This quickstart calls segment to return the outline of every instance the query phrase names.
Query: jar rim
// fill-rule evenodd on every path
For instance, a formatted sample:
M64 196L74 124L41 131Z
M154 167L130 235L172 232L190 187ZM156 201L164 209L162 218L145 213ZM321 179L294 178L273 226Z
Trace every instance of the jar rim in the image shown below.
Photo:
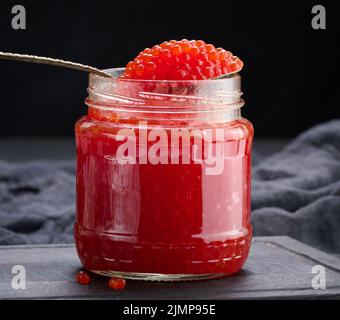
M125 68L123 67L119 67L117 68L112 68L104 69L100 70L113 76L111 77L106 77L101 75L90 73L89 77L90 81L96 79L100 79L105 82L114 82L118 81L136 83L178 83L199 84L210 83L211 81L224 83L229 82L233 79L240 77L239 73L234 73L229 77L222 78L216 79L207 79L185 80L172 80L138 79L130 79L118 78L124 72Z
M240 109L245 103L241 98L242 94L241 87L241 75L235 74L231 77L223 79L189 80L152 80L118 79L119 74L123 72L124 68L106 69L105 71L115 76L112 78L90 74L88 90L89 95L85 101L88 106L93 108L115 112L132 114L148 114L152 116L159 114L169 117L174 115L195 117L206 114L213 115L218 118L228 112L233 118L236 111Z

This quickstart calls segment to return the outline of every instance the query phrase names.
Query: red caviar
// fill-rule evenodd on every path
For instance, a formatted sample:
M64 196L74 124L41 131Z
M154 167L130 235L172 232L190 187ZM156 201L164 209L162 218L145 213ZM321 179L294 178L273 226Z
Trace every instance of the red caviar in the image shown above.
M144 51L134 61L129 63L122 79L98 78L94 76L90 79L88 105L88 114L76 123L77 160L77 218L75 228L76 245L80 259L87 269L100 273L120 275L125 278L146 279L177 280L182 278L197 279L233 274L240 270L248 256L251 241L250 206L251 157L253 127L249 121L241 117L240 108L242 104L239 75L221 80L182 81L140 81L134 79L205 79L242 67L242 62L230 53L199 41L171 41ZM223 145L222 172L215 175L206 174L210 164L197 162L191 158L189 162L172 164L171 149L176 145L170 138L173 129L204 133L203 140L207 137L208 131L222 129L223 133L220 137L212 136L211 145ZM141 122L149 126L145 135L165 136L168 153L164 163L142 162L141 158L154 149L155 140L148 139L143 143L144 135L137 125ZM136 161L125 155L121 164L117 152L129 137L133 138L138 155ZM196 135L182 145L182 158L191 153L183 151L187 146L193 148ZM116 286L116 280L112 280L112 285Z
M251 237L250 214L250 187L251 149L253 129L247 120L237 120L225 125L226 134L225 143L227 158L224 162L224 172L220 175L206 175L201 165L192 163L183 165L163 164L155 165L151 163L143 164L120 165L114 163L114 156L121 143L112 138L118 131L108 125L102 124L95 119L83 118L77 124L78 171L77 178L77 221L75 233L78 252L85 267L91 270L109 270L134 273L185 274L231 274L240 270L248 255ZM146 147L150 150L152 142Z
M112 277L108 282L108 285L111 289L116 290L121 290L125 288L126 284L126 280L121 278L116 278Z
M79 284L86 285L90 283L91 282L91 278L89 274L85 271L79 271L76 276L76 279Z
M216 48L211 44L207 44L201 40L196 41L180 40L182 41L171 40L144 50L132 61L127 64L125 72L121 78L130 79L169 80L201 80L216 77L242 69L243 63L240 59L222 48Z

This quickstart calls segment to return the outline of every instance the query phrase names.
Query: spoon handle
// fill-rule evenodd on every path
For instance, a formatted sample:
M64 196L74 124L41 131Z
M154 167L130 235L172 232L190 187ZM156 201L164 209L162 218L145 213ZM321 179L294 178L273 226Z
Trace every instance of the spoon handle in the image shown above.
M110 74L97 68L82 64L69 61L64 61L64 60L38 56L32 55L3 52L0 51L0 59L17 61L34 63L51 65L55 66L68 68L87 72L88 73L92 73L100 76L109 77L113 77Z

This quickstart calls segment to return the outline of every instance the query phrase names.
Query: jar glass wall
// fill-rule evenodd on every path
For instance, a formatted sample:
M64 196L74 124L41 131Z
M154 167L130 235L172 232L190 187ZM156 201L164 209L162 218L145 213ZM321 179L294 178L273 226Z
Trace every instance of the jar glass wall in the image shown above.
M87 97L88 113L76 123L77 161L77 216L75 228L75 237L78 254L85 267L97 273L134 279L155 280L188 280L218 277L238 272L247 258L251 240L250 209L251 155L253 128L249 121L241 117L240 109L243 105L240 88L240 76L217 80L181 81L119 80L91 75ZM114 68L111 73L118 76L123 70Z

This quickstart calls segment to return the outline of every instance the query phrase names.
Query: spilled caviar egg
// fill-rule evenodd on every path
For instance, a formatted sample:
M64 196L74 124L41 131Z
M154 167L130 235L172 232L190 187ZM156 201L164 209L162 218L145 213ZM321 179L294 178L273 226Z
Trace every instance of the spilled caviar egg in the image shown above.
M121 290L125 288L126 284L126 280L121 278L117 278L111 277L108 283L108 285L109 287L114 290Z
M76 276L76 279L79 284L87 285L88 284L91 282L91 278L89 274L85 271L79 271Z

